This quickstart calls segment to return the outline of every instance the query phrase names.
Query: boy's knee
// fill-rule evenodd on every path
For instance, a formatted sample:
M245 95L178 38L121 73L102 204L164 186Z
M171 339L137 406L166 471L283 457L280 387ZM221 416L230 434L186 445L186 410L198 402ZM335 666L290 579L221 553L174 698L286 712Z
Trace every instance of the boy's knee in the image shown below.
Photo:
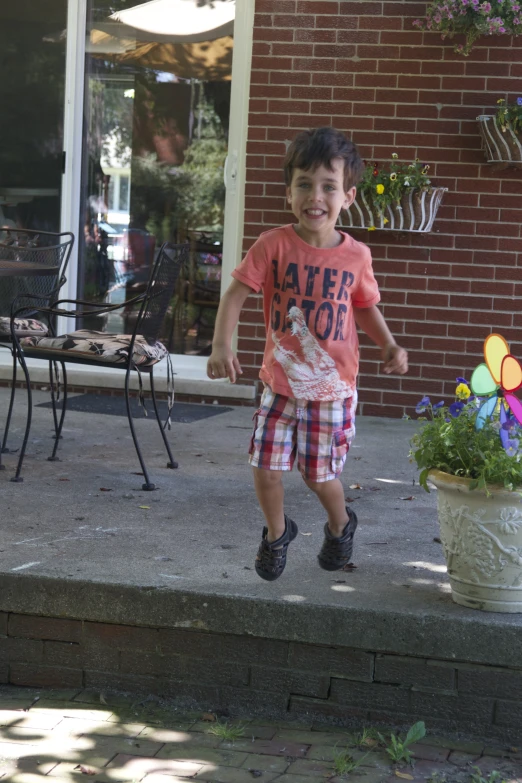
M338 479L330 479L325 481L319 482L315 482L303 476L303 480L304 480L308 488L312 491L319 497L324 497L329 495L333 490L333 492L337 491L336 482L338 482Z
M282 478L282 472L277 470L269 470L256 467L253 467L254 478L256 482L264 486L272 486L279 483Z
M303 476L303 479L308 488L316 494L320 494L324 490L326 482L315 482Z

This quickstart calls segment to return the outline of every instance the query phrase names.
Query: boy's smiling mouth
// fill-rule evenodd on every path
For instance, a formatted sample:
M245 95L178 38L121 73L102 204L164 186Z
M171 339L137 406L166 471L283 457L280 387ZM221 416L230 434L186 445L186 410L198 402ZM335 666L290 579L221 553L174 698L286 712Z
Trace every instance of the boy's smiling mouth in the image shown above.
M326 214L326 211L319 209L307 209L303 211L305 212L305 214L310 217L320 217L325 214Z

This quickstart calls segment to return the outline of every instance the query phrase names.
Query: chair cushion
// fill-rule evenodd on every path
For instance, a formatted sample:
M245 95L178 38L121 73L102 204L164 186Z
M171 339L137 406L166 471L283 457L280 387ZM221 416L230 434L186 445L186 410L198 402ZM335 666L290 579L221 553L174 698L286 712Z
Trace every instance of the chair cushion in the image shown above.
M45 336L48 332L48 327L43 323L35 319L27 318L15 318L15 329L18 336L34 336L32 335ZM6 336L11 337L10 324L10 317L0 317L0 336Z
M68 352L97 362L117 364L126 362L132 335L119 335L87 330L79 330L72 333L55 337L37 336L26 337L21 341L22 347L35 349L39 351ZM132 360L135 365L142 366L154 365L168 355L168 351L162 343L149 344L143 336L137 335L135 340Z

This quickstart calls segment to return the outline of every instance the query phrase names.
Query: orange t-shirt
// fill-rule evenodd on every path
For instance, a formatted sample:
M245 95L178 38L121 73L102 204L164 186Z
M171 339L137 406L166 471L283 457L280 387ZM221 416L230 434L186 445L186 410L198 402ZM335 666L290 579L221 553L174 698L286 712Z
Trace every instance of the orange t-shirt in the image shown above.
M313 247L300 238L290 224L263 233L248 252L244 259L231 275L257 292L263 290L263 306L267 337L260 377L277 393L298 399L327 401L348 398L355 388L358 371L359 347L353 308L371 307L380 301L380 294L373 273L370 249L342 231L342 241L337 247L324 249Z

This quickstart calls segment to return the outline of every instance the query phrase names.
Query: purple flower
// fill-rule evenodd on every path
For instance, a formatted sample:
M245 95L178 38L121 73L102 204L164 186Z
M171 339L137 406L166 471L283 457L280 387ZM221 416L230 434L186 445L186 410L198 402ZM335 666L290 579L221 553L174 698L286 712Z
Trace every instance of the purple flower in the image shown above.
M457 418L465 407L465 406L464 402L459 401L452 403L449 407L449 412L452 417Z
M517 100L517 104L518 106L522 106L522 97L518 97Z
M421 413L425 411L428 405L430 405L430 398L426 396L424 396L420 402L416 405L415 412L417 413Z
M444 401L440 401L438 402L432 406L433 408L433 410L439 409L444 406Z
M507 421L503 422L502 427L503 430L510 432L510 431L514 431L516 427L516 423L514 419L508 419Z
M508 456L514 456L517 454L519 447L519 439L509 439L506 443L505 449Z
M470 384L469 383L465 378L461 377L457 377L456 379L456 383L458 384L460 383L464 384L469 387Z

